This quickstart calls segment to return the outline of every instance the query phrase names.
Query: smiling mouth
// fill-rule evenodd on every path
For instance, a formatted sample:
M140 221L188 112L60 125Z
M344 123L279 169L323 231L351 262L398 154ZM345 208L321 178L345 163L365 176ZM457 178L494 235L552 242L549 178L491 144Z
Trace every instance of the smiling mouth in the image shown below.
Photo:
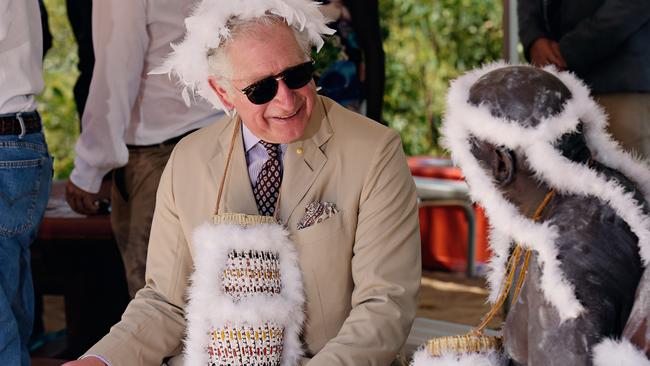
M302 107L301 107L296 110L296 111L291 114L285 116L281 116L275 117L273 118L282 119L288 119L293 117L297 115L300 111Z

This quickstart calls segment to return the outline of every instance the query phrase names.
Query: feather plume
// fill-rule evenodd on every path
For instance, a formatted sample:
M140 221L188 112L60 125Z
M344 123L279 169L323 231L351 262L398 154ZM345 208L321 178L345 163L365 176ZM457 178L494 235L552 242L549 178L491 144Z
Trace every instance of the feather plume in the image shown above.
M424 347L414 354L411 366L507 366L508 360L502 353L493 351L488 352L460 354L452 353L444 354L441 356L431 356Z
M643 352L626 340L619 340L605 339L593 348L593 361L595 366L628 366L632 365L639 366L650 366L650 361Z

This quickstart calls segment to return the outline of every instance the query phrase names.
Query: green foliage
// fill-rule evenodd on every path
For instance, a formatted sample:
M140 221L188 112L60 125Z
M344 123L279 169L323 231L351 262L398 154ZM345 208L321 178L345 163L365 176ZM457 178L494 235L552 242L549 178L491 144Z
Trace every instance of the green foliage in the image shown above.
M330 36L325 38L323 46L318 52L314 46L311 56L315 63L315 74L319 75L330 66L336 62L342 60L346 60L347 56L344 51L344 47L341 43L340 37Z
M44 70L45 90L39 98L39 110L42 115L46 138L48 142L50 153L55 157L55 179L64 179L68 177L73 167L74 151L74 145L78 136L79 119L77 113L73 95L73 88L78 75L76 65L78 60L76 43L66 15L65 0L45 0L44 2L48 10L50 26L53 37L53 45L47 54L44 63Z
M441 153L437 143L438 131L444 108L446 91L449 81L464 71L501 57L503 33L501 25L502 13L502 4L500 0L380 0L380 10L382 27L385 34L384 47L386 55L386 91L384 97L384 120L400 132L408 155Z

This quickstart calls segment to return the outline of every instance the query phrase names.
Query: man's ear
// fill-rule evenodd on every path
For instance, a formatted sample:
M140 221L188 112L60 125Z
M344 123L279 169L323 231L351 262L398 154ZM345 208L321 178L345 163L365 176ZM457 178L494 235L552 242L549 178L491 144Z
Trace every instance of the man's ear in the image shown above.
M214 76L208 76L208 82L210 86L217 95L224 106L228 111L234 109L234 106L230 99L230 97L226 89L222 87Z
M495 182L501 186L506 186L513 181L516 169L516 158L514 153L512 150L502 147L498 147L493 150L494 153L492 166Z

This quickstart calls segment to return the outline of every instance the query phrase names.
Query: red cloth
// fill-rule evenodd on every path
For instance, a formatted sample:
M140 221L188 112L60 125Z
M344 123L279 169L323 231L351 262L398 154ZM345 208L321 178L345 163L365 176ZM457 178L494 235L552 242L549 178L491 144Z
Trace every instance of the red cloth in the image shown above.
M467 244L468 226L464 211L461 207L449 206L445 207L426 207L419 210L421 241L423 268L428 269L442 269L454 271L465 271L467 264ZM453 167L449 159L420 156L408 158L408 164L413 176L417 176L455 180L463 180L462 171L457 167ZM476 259L480 273L481 263L486 263L490 255L488 247L488 224L487 219L482 208L475 205L476 231Z

